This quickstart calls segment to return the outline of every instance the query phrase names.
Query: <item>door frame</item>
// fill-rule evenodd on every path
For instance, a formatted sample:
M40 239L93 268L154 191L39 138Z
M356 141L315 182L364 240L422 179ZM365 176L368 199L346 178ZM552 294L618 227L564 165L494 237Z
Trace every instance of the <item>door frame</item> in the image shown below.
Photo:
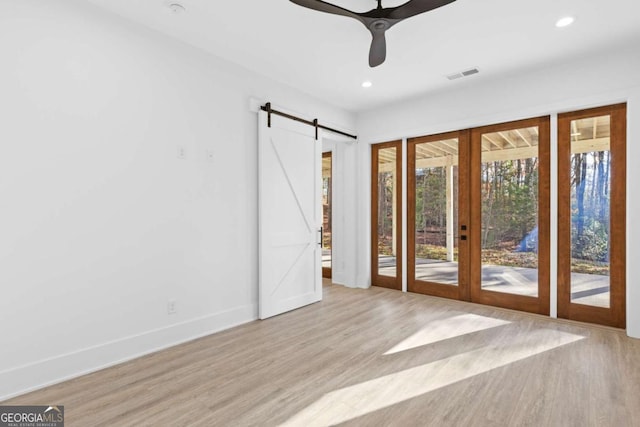
M402 262L403 257L402 226L403 217L402 212L403 201L402 194L402 179L403 175L402 160L402 140L397 140L384 143L374 144L371 145L371 242L371 285L398 290L402 290L402 279L403 275ZM379 151L386 148L396 148L396 181L397 185L396 196L396 209L397 217L395 234L398 240L396 243L396 276L392 277L379 274L378 250L378 231L377 233L378 219L378 155Z
M622 328L626 328L626 130L627 104L623 103L602 107L558 114L558 317ZM610 149L611 157L610 233L610 308L585 305L571 302L571 208L570 204L571 120L594 117L610 114L611 120Z
M331 165L331 174L329 180L329 198L330 214L329 221L331 229L331 267L322 267L322 277L332 279L333 255L333 226L332 222L333 210L333 162L333 151L327 151L322 153L322 160L328 157ZM322 238L324 242L324 229L323 227L323 234ZM324 224L324 211L323 213L323 226ZM324 243L323 245L324 250Z
M469 181L469 146L470 130L462 130L408 139L407 146L407 276L407 291L459 300L470 301L469 278L469 241L460 239L458 243L458 286L449 285L416 279L415 275L416 259L415 242L416 226L415 222L416 216L415 206L416 202L416 178L415 174L416 164L416 145L456 138L458 139L458 226L469 224L469 193L468 189Z
M471 130L470 175L475 178L470 178L470 210L474 212L481 212L481 159L482 151L481 138L483 134L537 126L539 138L538 149L538 296L534 297L487 290L482 289L481 266L481 241L482 221L481 214L471 215L469 234L470 253L471 301L487 305L546 315L550 314L550 160L550 116L539 117L479 127Z

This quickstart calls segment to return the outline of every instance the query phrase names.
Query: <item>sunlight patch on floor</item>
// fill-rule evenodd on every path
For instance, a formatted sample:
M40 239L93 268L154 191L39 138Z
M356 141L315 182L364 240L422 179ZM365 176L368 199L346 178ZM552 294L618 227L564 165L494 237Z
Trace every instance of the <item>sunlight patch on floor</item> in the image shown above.
M583 336L553 330L542 329L528 332L511 340L503 345L489 345L479 349L464 353L343 388L326 394L309 406L285 422L281 426L320 426L335 425L427 393L486 372L583 339Z
M393 354L445 340L488 329L509 324L509 321L482 316L469 313L430 322L417 332L404 340L386 352L385 355Z

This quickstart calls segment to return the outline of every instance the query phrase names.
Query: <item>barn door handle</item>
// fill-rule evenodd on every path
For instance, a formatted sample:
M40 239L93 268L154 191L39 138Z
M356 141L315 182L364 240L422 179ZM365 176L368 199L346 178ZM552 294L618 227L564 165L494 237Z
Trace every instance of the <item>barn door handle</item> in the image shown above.
M321 226L318 231L319 233L319 240L318 245L321 247L319 248L323 248L323 227Z

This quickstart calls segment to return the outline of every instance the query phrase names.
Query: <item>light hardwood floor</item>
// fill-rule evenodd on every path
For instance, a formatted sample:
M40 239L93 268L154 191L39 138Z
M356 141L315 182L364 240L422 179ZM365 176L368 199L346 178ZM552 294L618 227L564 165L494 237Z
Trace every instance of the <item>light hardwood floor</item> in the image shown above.
M257 321L7 401L2 404L64 404L67 426L301 426L326 425L383 426L640 426L640 341L628 339L622 331L560 321L493 308L382 289L356 290L325 284L323 302L264 321Z

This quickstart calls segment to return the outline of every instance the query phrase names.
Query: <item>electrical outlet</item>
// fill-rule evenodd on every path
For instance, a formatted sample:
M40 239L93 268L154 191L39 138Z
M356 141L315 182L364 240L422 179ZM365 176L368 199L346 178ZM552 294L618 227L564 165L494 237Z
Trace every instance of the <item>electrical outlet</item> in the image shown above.
M186 147L182 146L178 146L177 149L177 158L180 159L186 159L187 155L187 151Z
M167 304L167 312L169 315L177 313L176 312L176 301L174 300L169 300Z

